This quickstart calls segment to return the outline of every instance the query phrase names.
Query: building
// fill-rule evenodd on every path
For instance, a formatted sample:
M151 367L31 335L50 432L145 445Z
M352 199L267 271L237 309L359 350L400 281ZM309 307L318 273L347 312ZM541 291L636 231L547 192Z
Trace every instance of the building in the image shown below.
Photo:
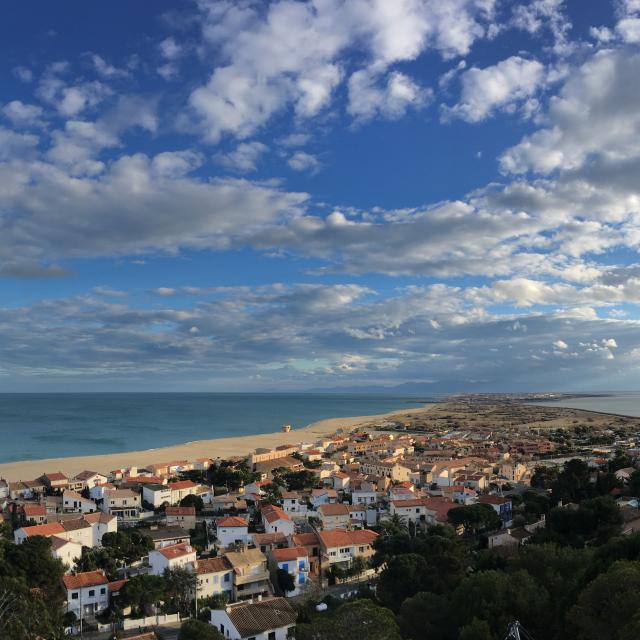
M69 572L75 564L76 560L80 558L82 553L82 545L76 542L57 536L50 536L51 546L51 552L53 557L62 561Z
M73 477L69 482L69 487L76 491L81 491L86 488L90 489L96 485L106 483L108 479L105 475L89 470L85 470Z
M306 501L302 498L300 494L296 492L284 491L281 497L281 504L282 508L289 516L296 517L306 517L307 515L308 509Z
M171 483L167 485L171 491L170 504L175 505L179 504L182 499L189 495L196 495L199 485L189 480L175 482Z
M152 539L155 549L157 549L182 543L189 544L190 540L189 532L177 526L171 526L173 527L145 529L145 534Z
M478 498L478 503L490 505L500 517L505 526L511 522L512 518L512 502L510 498L496 495L483 495Z
M81 494L71 490L64 490L63 495L63 511L66 513L72 512L73 513L92 513L98 510L95 502L82 496Z
M271 598L251 603L240 603L228 606L224 609L211 610L211 624L217 628L224 637L230 640L287 640L296 625L297 613L285 598Z
M323 504L318 507L317 511L321 521L323 530L324 529L349 528L351 520L349 508L349 505L341 503L335 504Z
M142 500L150 505L155 509L172 504L171 488L167 485L159 484L143 485L142 492Z
M216 536L221 546L226 547L237 544L248 544L249 540L248 527L248 521L243 518L236 516L230 516L219 519L217 522Z
M269 595L271 591L270 577L267 567L267 557L257 549L246 549L241 551L227 552L226 556L233 569L233 600L244 600Z
M196 528L196 511L195 507L185 507L167 506L165 509L165 522L168 527L173 526L178 526L188 531Z
M323 567L334 565L349 567L355 558L369 559L374 553L372 546L378 534L368 529L357 530L333 529L318 532Z
M414 523L427 521L428 505L428 500L419 498L414 498L405 500L392 500L390 503L390 512L392 516L396 515L405 523L410 522Z
M273 533L280 532L286 535L292 535L295 531L295 525L289 516L281 507L268 504L261 507L261 512L265 533Z
M274 549L270 555L270 562L272 570L272 581L277 585L277 573L278 569L283 570L290 574L293 579L294 589L283 594L287 597L294 597L299 595L309 579L310 565L307 548L303 547L290 547L281 549Z
M166 569L172 570L178 568L185 568L189 565L193 565L196 560L196 550L188 544L182 543L164 547L150 551L149 556L150 573L153 575L162 575Z
M98 613L108 608L109 604L109 597L108 580L102 571L91 571L70 575L65 575L62 579L66 594L66 610L75 613L78 618L92 618Z
M51 473L43 474L39 479L45 486L49 491L61 490L68 487L69 481L68 477L61 472Z
M48 519L47 509L45 504L35 503L26 503L18 507L18 515L23 523L38 524L46 524Z
M55 536L89 547L97 547L101 545L103 534L110 532L117 532L117 521L115 517L100 513L86 514L77 518L54 523L24 527L17 529L14 533L14 541L19 544L29 537L36 536L50 537Z
M233 567L224 555L213 558L197 560L195 567L198 581L197 592L198 598L206 598L215 595L225 593L230 601L233 596Z
M138 518L141 510L141 502L140 495L129 489L114 489L107 491L100 509L105 512L122 520L132 520Z

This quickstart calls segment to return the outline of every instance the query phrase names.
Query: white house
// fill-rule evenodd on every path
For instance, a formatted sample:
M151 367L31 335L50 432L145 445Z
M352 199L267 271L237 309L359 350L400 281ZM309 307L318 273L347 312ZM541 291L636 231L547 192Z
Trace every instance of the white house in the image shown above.
M108 532L117 532L117 521L115 517L100 513L92 513L70 520L59 522L19 528L14 533L15 544L20 544L29 537L36 536L50 537L55 536L78 543L83 546L96 547L101 545L103 535Z
M293 577L294 590L285 592L285 597L294 597L299 595L307 582L309 578L310 565L309 561L308 552L304 547L287 547L289 548L275 549L270 552L272 567L275 570L280 569L285 571Z
M154 508L158 508L164 505L172 505L172 494L171 489L168 485L156 484L142 486L142 498L144 502L151 504Z
M108 608L109 604L109 597L108 580L102 571L92 571L69 575L65 575L62 579L66 594L66 610L75 613L78 618L92 617L97 613Z
M62 561L69 572L75 564L76 560L80 558L82 553L82 545L76 542L57 536L50 536L51 546L51 552L53 557Z
M284 511L289 515L295 517L306 517L308 510L307 503L302 498L300 494L296 492L284 491L286 492L282 492L281 505Z
M274 505L264 505L261 509L262 518L265 530L265 533L273 533L280 532L286 535L293 535L295 532L295 526L289 515L286 514L282 508Z
M427 520L428 507L425 499L417 498L407 500L392 500L390 503L390 512L392 516L397 515L405 522L411 522L415 523Z
M149 556L150 573L153 575L163 575L165 569L186 568L190 565L193 566L196 560L196 552L194 548L187 544L177 544L150 551Z
M216 536L221 546L224 547L239 543L248 544L249 540L248 527L248 522L243 518L237 516L223 517L217 521L217 525Z
M224 609L215 609L211 611L211 624L217 628L226 639L233 640L287 640L290 631L296 626L297 613L285 598L276 597L251 603L239 603L228 606Z
M369 559L374 553L372 546L378 534L370 530L366 529L350 531L344 529L320 530L317 535L320 542L320 549L322 556L323 566L336 564L348 567L355 558L360 558Z
M377 500L377 494L375 490L371 489L361 489L352 491L352 504L356 505L359 504L374 504Z
M171 491L171 498L170 504L173 505L179 504L182 499L188 495L195 495L199 487L201 486L189 480L172 482L167 485Z
M197 584L197 592L198 598L206 598L214 595L223 593L227 594L229 600L232 600L233 588L233 567L224 555L213 558L203 559L197 560L196 564Z
M92 513L98 510L95 502L82 496L81 494L71 490L65 490L63 493L63 512L88 513Z
M138 518L141 510L141 500L139 494L129 489L113 489L106 492L103 502L100 510L124 520L134 519Z
M313 489L311 494L310 501L313 507L317 509L322 504L336 503L338 498L336 489L324 488L318 489Z
M75 486L76 490L81 490L85 488L91 489L93 487L97 484L106 483L108 479L105 475L90 470L86 470L74 476L74 477L70 482L71 485Z
M192 506L190 507L170 506L165 507L165 523L167 527L178 526L186 530L196 529L196 509Z
M349 505L341 503L336 504L324 504L319 506L317 511L321 520L323 529L348 528L351 521Z

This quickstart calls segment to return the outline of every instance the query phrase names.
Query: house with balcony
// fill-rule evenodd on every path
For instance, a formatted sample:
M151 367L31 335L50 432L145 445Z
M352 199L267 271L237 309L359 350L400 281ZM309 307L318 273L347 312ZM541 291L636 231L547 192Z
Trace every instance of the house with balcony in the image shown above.
M322 562L322 567L326 569L333 565L337 565L343 568L349 567L355 558L361 558L368 560L374 553L372 545L379 534L367 529L356 530L334 529L318 532Z
M225 556L219 556L217 557L197 560L195 564L195 570L197 577L197 594L198 598L204 598L223 593L227 595L228 600L232 600L233 594L233 567Z
M257 549L246 549L241 551L227 552L225 556L233 568L233 600L246 600L269 595L272 591L266 556Z
M221 518L217 521L216 536L220 546L224 548L234 545L240 544L247 545L249 541L248 526L248 521L238 516L230 516Z
M188 544L180 543L181 544L172 545L150 551L149 556L150 573L153 575L163 575L166 569L172 570L178 568L192 568L196 561L196 550Z
M287 597L294 597L299 595L306 584L308 583L310 571L310 565L307 548L303 547L290 547L281 549L275 549L271 551L269 558L273 585L277 585L277 574L278 570L284 570L292 576L294 589L283 594Z
M74 613L79 619L92 618L98 613L107 609L109 605L109 597L108 580L102 571L92 571L79 573L75 575L65 575L62 579L63 585L66 592L66 611Z

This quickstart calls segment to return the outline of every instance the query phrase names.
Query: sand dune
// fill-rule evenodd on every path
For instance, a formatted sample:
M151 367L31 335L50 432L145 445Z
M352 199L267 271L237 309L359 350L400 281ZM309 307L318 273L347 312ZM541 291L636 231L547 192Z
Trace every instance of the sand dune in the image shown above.
M70 477L86 469L104 473L113 469L135 465L139 467L156 462L175 460L190 460L201 457L222 458L246 455L258 447L271 448L283 444L313 441L342 429L346 430L374 426L388 418L424 411L424 407L420 407L371 416L362 416L327 419L313 423L303 428L294 430L288 433L277 432L247 436L210 439L154 449L89 456L83 456L22 461L0 464L0 477L8 481L29 480L34 479L47 472L61 471ZM70 450L74 446L70 442Z

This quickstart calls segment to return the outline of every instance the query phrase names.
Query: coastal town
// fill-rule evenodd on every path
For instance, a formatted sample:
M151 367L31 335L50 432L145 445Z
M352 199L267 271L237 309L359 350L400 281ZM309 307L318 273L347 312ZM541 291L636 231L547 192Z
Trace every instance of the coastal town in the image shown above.
M367 596L397 612L406 594L389 589L394 577L394 551L388 540L428 540L437 535L459 550L510 559L537 541L558 542L563 534L581 534L583 545L595 544L605 526L611 527L610 537L640 535L640 419L523 403L519 398L468 395L417 410L393 414L355 428L341 428L321 438L254 449L245 456L164 460L112 469L79 469L73 476L52 468L33 478L0 480L1 531L0 568L16 555L49 556L57 575L48 594L28 575L27 584L47 601L56 602L66 635L96 638L173 638L191 625L205 624L231 640L278 640L316 637L306 628L321 623L336 603L361 602ZM564 531L564 520L587 509L587 501L603 500L591 529ZM561 485L568 468L578 480ZM286 426L281 433L296 434Z

